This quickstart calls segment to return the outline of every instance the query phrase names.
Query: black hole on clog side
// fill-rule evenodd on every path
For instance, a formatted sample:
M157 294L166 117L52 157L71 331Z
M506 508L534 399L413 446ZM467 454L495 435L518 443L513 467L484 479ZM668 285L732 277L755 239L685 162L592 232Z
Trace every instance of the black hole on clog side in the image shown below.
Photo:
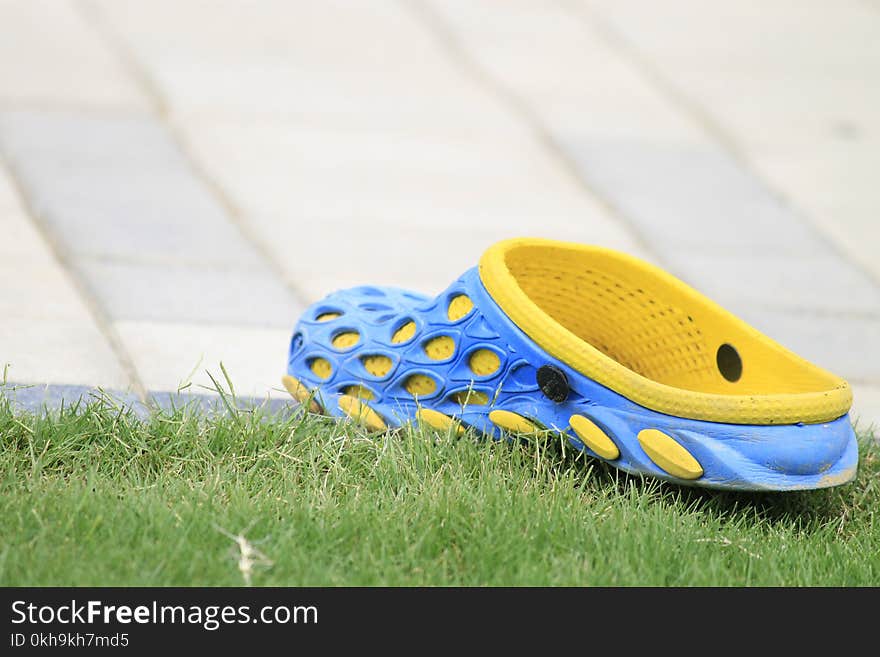
M736 382L741 378L743 365L740 356L735 348L728 343L724 343L718 349L716 356L716 362L719 371L726 380L732 382Z
M564 401L568 398L569 392L569 385L565 373L560 369L552 365L546 365L539 367L536 373L536 379L538 385L545 396L555 402L559 403Z

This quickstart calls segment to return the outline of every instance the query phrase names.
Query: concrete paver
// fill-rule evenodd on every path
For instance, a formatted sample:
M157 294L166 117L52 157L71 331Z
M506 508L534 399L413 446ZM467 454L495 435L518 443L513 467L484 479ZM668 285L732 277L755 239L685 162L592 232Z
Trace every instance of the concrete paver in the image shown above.
M626 0L581 0L664 78L710 117L711 121L737 144L745 158L766 180L808 214L808 218L846 249L847 254L880 279L880 263L876 256L880 227L875 218L880 207L880 191L874 174L880 167L880 87L876 84L880 55L880 12L877 7L857 0L829 3L784 0L706 3L695 0L649 3ZM849 211L857 203L862 212Z
M90 261L80 265L91 289L114 319L144 319L174 322L289 327L302 309L275 277L267 272L218 268L214 269L166 264L159 267L137 264Z
M28 381L61 384L74 383L109 386L121 390L128 389L132 384L105 337L65 273L33 226L18 198L7 175L0 168L0 268L0 351L0 369L8 368L6 375L9 381Z
M27 191L33 208L77 259L99 258L141 263L184 263L203 266L242 267L261 272L266 266L228 217L225 209L197 177L160 122L150 117L106 117L73 112L19 111L0 113L0 145Z
M82 14L73 3L50 0L3 0L0 4L0 102L5 106L28 106L33 107L78 106L98 111L144 112L148 106L147 100L113 52L96 37L87 17Z
M237 395L258 398L274 397L283 398L290 396L281 388L280 379L290 338L290 331L285 329L246 328L233 326L138 321L122 321L115 324L119 334L134 356L134 361L147 389L158 391L174 391L190 383L186 390L193 393L205 393L215 387L207 371L228 391L227 385L220 365L222 363L231 379Z

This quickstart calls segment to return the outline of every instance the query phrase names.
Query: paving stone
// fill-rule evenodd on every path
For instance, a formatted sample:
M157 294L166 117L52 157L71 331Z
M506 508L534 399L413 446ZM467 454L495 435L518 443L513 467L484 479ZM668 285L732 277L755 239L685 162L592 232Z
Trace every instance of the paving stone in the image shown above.
M817 309L880 314L880 288L826 242L820 234L719 149L695 151L617 143L599 144L566 144L589 184L607 199L634 224L661 259L677 273L725 304L753 303L795 309Z
M819 312L873 316L880 319L880 289L860 270L833 254L803 256L767 253L743 254L709 254L696 252L668 254L676 273L712 296L734 305L752 304L770 309Z
M79 268L88 285L113 319L126 320L137 319L179 322L239 324L245 326L290 326L301 308L273 274L244 269L195 267L173 264L160 266L90 260L79 263Z
M129 382L103 335L90 322L66 319L48 320L39 316L35 318L7 317L0 324L0 363L10 365L7 378L21 382L62 383L101 385L128 390Z
M262 399L267 397L290 398L280 385L280 378L286 371L287 350L293 327L293 321L288 329L264 329L235 326L160 323L144 321L116 323L116 328L125 346L132 354L137 368L147 388L155 391L176 391L190 381L192 385L185 390L192 393L206 393L205 388L213 389L213 384L205 371L209 371L226 389L226 384L220 365L221 361L230 375L237 395Z
M214 120L187 127L190 142L200 160L245 211L248 222L284 269L289 283L312 299L322 296L338 282L410 285L416 277L425 289L441 289L463 270L475 265L484 248L500 239L530 234L585 241L636 252L640 249L627 230L612 220L533 136L520 134L506 142L481 135L467 141L450 137L382 129L371 132L291 124L241 125L235 122Z
M3 238L0 242L0 266L26 262L32 265L46 264L52 261L51 253L47 247L37 229L27 218L23 207L10 179L2 169L0 169L0 234Z
M876 172L880 167L880 88L876 83L880 54L880 12L866 3L798 3L797 7L783 0L713 4L681 0L655 5L614 0L590 0L583 5L592 8L637 54L711 119L773 185L804 212L848 253L880 281L880 261L876 256L876 217L880 210L880 188L876 183ZM803 175L814 167L820 175Z
M757 252L790 254L801 258L829 252L820 236L729 156L716 147L695 148L626 141L567 141L559 144L578 165L585 180L633 223L657 252L661 254L698 251L750 254Z
M67 113L12 112L0 116L0 145L32 199L33 206L66 252L72 253L72 263L111 318L233 323L288 326L298 306L288 290L281 284L202 182L198 180L164 129L154 119L93 117Z
M595 227L587 217L573 218L568 226L515 231L474 214L471 228L449 229L442 223L411 221L408 230L401 230L399 225L379 219L367 222L337 221L310 222L300 226L275 221L270 217L254 217L258 230L274 233L278 237L270 246L278 259L283 259L288 281L311 300L320 298L339 285L346 287L368 283L378 285L416 286L426 292L440 292L467 269L476 266L484 250L499 240L514 237L539 237L600 244L638 254L638 249L618 241L604 233L601 222Z
M477 225L507 226L511 233L524 231L539 222L550 227L565 226L584 216L603 237L612 234L622 239L627 231L612 222L594 202L533 137L525 136L506 142L488 139L457 140L380 131L374 133L309 128L302 126L270 126L259 129L234 130L234 124L219 122L193 128L190 134L197 156L249 216L265 213L292 224L348 218L364 222L377 221L416 228L433 222L457 230Z
M607 45L603 31L574 15L561 4L544 2L496 3L489 0L428 0L445 28L452 30L475 65L526 105L540 120L541 126L565 140L574 139L599 139L696 146L710 143L699 127L656 92L630 63ZM532 47L523 48L523 34L528 34Z
M102 384L127 389L129 382L109 345L80 296L27 217L8 178L0 168L0 257L0 343L0 369L9 364L9 376L20 382L42 382Z
M58 320L66 320L90 324L92 319L77 291L57 262L43 252L42 257L21 256L0 259L0 317L25 319L44 320L48 323ZM0 231L4 223L0 222Z
M0 5L0 22L4 34L0 42L0 102L6 105L70 106L74 105L106 110L144 111L150 106L134 81L128 76L118 58L98 36L94 28L73 2L48 0L4 0Z
M518 123L499 103L460 70L408 9L395 2L380 1L361 6L345 2L323 2L311 5L277 2L260 12L239 3L185 3L161 0L146 6L138 2L113 2L99 2L103 12L149 70L167 98L175 116L248 116L269 119L306 120L367 127L407 125L440 132L451 126L458 132L473 133ZM205 12L210 12L211 21L204 21Z
M244 265L258 270L263 266L259 257L228 218L225 211L203 183L198 180L165 129L152 118L109 118L67 113L19 112L0 114L0 144L28 190L32 204L70 252L83 257L101 257L139 261L204 263Z
M444 177L490 180L525 174L544 184L562 185L557 167L532 132L522 125L519 130L497 134L491 132L457 136L400 127L396 128L374 127L370 130L294 121L255 122L241 119L215 119L178 122L191 144L198 150L209 151L212 160L227 162L245 174L254 168L279 169L295 172L294 183L301 173L309 173L308 167L320 174L329 172L378 168L382 171L412 170L432 173L442 182Z
M874 246L880 243L880 223L877 219L879 210L876 202L872 201L872 188L876 183L876 165L867 162L865 157L850 153L848 167L826 156L819 160L807 154L793 153L785 156L765 156L757 165L763 176L779 189L794 185L798 190L798 203L808 211L810 219L839 245L843 254L880 280L880 259ZM879 142L872 146L871 158L880 147Z

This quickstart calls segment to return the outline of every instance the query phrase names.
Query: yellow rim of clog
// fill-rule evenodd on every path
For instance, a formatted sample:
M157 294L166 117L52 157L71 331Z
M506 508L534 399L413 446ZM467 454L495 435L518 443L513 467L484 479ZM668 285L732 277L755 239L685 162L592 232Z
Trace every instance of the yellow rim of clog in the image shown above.
M546 352L586 376L644 407L674 416L707 421L760 425L828 422L845 414L852 404L852 394L847 382L789 351L670 274L631 256L605 248L539 239L522 238L499 242L486 251L479 262L480 277L489 294L513 323ZM716 350L726 344L733 345L742 363L740 379L731 382L713 369ZM656 342L659 351L652 353L649 347ZM692 372L685 369L693 361Z

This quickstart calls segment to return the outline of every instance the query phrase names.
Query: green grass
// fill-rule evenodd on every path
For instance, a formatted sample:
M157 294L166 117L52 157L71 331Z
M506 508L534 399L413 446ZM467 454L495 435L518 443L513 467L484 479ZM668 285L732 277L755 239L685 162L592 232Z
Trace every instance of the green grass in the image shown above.
M554 438L513 444L405 430L371 436L349 425L298 413L285 417L260 410L208 417L191 406L172 413L157 411L143 421L104 398L51 414L18 414L0 397L0 585L241 585L240 545L253 545L262 555L250 570L255 585L880 585L880 527L876 520L880 458L875 442L863 434L860 472L856 484L824 491L761 495L706 492L630 477L577 454ZM248 544L232 540L241 533Z

